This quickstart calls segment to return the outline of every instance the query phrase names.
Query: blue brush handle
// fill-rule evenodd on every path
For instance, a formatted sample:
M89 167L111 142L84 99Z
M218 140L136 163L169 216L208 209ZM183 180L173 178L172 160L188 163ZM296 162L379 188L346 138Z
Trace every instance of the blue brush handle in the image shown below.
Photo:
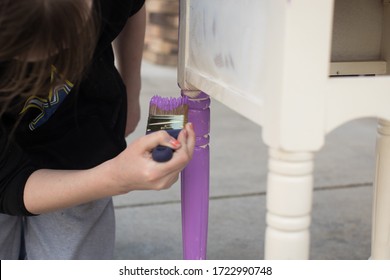
M152 158L157 162L166 162L168 161L172 158L174 150L169 147L159 145L159 146L153 149L152 154ZM168 134L176 139L177 139L179 134L181 130L179 129L175 129L177 130L166 130L166 131Z
M160 146L160 145L153 149L152 153L152 157L154 161L159 162L166 162L170 160L173 156L173 151L171 148L164 146Z

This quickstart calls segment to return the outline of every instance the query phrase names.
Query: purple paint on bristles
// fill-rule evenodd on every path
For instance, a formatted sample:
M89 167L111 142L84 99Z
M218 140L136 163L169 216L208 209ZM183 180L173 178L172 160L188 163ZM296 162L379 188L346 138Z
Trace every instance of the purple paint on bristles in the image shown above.
M178 98L170 97L163 97L156 95L151 98L150 105L154 105L158 108L165 111L169 111L174 110L179 107L188 104L188 98L187 96L177 97Z

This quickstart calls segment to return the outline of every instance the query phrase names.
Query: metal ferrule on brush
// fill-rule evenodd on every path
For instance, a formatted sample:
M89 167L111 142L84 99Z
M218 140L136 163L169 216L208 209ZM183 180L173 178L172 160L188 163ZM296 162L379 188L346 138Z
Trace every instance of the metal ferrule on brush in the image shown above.
M161 130L170 130L183 129L184 126L187 122L186 114L184 115L150 115L148 119L147 133L151 132L155 132Z

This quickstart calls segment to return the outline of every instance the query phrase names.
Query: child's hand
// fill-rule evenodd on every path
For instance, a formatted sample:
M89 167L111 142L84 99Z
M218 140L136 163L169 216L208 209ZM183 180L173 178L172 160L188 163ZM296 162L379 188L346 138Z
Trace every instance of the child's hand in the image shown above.
M113 172L113 179L117 181L119 189L119 194L128 192L134 190L159 190L168 188L177 180L180 172L185 167L192 157L195 144L195 134L191 124L187 124L180 134L177 140L172 137L165 131L161 131L149 134L138 139L129 145L124 151L111 161ZM175 150L171 160L163 163L158 163L152 159L151 151L159 145L167 146Z

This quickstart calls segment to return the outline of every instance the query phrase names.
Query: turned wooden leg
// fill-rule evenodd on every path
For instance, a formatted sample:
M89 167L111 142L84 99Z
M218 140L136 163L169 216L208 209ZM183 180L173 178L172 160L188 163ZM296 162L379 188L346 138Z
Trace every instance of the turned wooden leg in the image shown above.
M196 145L193 157L187 167L183 170L181 178L182 182L181 192L182 200L182 227L183 249L183 258L193 260L206 259L208 224L209 192L209 141L210 119L210 108L209 110L210 101L209 96L201 92L187 91L181 93L190 97L189 102L189 113L188 117L189 121L193 123L196 136Z
M267 224L265 242L265 259L309 259L309 251L310 235L309 231L311 216L313 185L313 153L307 152L287 152L280 150L271 148L269 155L269 167L267 193Z
M372 246L371 259L390 259L390 122L385 120L378 120L378 129L376 153L376 173L374 185L373 204L372 229Z

